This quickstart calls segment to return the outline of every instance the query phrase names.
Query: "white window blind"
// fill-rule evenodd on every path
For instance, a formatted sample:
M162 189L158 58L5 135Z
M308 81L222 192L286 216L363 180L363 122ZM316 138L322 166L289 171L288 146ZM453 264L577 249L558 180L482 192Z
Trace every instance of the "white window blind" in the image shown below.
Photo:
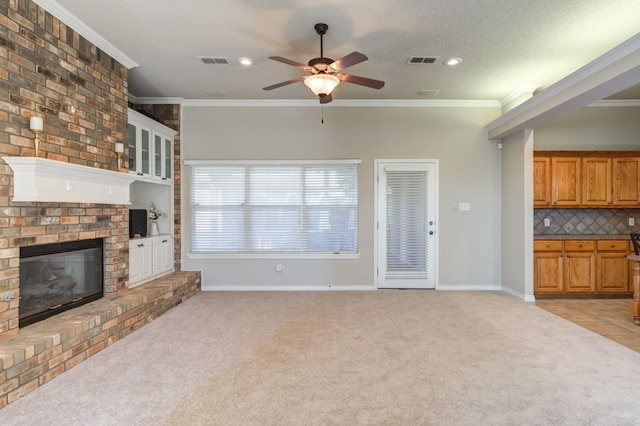
M390 276L410 278L417 278L426 276L427 266L427 224L428 218L425 212L428 211L427 200L428 172L419 170L386 170L387 192L387 209L386 213L387 223L387 272Z
M347 253L357 253L357 163L353 161L317 164L266 163L244 164L225 162L220 164L193 161L187 162L192 168L191 200L192 204L192 253L244 254L261 253L298 253L302 254Z

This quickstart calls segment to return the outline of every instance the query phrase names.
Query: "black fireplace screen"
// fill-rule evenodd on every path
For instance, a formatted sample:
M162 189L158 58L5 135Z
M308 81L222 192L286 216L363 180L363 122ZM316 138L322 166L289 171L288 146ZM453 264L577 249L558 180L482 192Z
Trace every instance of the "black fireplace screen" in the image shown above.
M19 326L26 326L64 311L103 297L104 284L103 275L103 239L93 239L24 247L20 248L20 287Z

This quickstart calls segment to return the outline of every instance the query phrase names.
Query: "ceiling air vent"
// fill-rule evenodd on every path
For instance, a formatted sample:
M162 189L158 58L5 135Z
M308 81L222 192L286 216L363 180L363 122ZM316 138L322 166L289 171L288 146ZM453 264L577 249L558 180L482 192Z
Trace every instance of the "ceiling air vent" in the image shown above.
M229 64L229 62L227 58L223 57L219 57L201 56L196 57L201 60L204 64Z
M435 89L422 89L418 91L418 96L430 97L435 96L439 93L439 90Z
M438 61L439 57L440 56L411 56L408 61L407 63L410 64L432 64Z

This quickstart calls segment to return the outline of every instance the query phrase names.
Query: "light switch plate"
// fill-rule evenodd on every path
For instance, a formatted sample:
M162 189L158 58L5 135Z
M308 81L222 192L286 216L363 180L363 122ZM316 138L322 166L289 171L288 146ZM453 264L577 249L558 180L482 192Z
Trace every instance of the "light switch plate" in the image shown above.
M471 210L471 206L470 203L466 202L460 202L459 205L459 211L469 211Z

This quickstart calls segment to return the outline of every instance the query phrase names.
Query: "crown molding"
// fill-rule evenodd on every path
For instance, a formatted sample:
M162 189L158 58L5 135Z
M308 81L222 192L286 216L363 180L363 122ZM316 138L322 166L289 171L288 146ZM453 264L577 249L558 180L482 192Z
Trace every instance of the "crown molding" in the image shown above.
M90 42L99 48L121 64L130 69L140 66L139 64L124 53L91 28L77 17L64 8L54 0L34 0L32 1L69 27L73 29Z
M129 101L135 104L150 104L154 105L165 104L174 104L183 105L186 99L179 97L136 97L130 94L129 95Z
M445 107L468 108L500 108L500 101L488 100L386 100L373 99L369 100L335 100L330 104L326 104L327 108L338 107L433 107L441 108ZM182 104L183 106L196 107L316 107L320 105L316 99L304 100L210 100L194 99L185 99Z
M618 100L605 100L607 99L599 101L587 106L592 107L640 107L640 99Z
M537 85L523 85L512 92L500 101L501 106L504 106L519 98L521 96L525 94L533 94L533 92L541 86Z

